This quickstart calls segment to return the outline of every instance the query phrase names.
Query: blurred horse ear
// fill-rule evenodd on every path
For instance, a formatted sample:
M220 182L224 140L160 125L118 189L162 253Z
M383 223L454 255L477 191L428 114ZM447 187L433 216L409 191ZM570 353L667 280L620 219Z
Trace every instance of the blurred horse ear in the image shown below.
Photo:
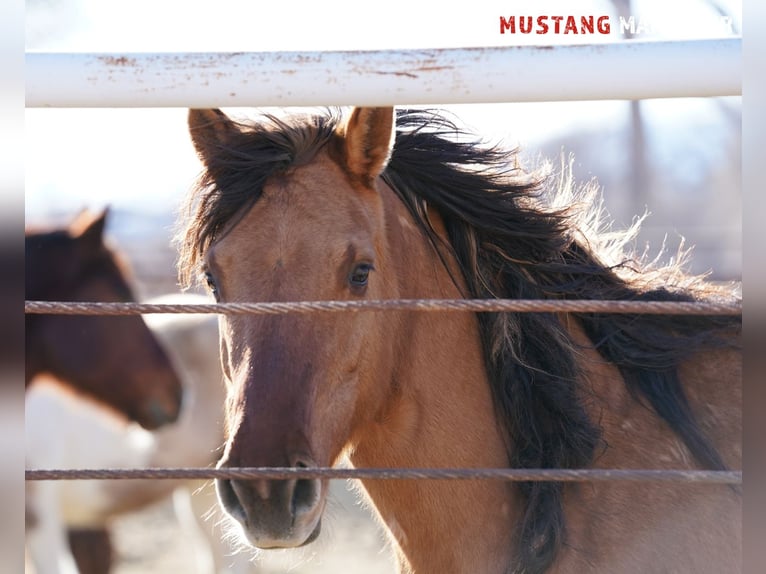
M190 109L188 115L188 126L193 144L201 161L207 166L209 158L220 149L226 146L232 135L239 133L239 129L235 123L219 109Z
M357 107L353 111L348 119L337 131L338 135L343 138L342 149L343 161L350 176L369 186L385 169L390 158L394 143L395 135L395 115L393 107L377 107L373 108Z
M75 219L70 226L69 230L72 237L77 240L80 244L90 248L99 248L103 243L103 238L107 215L109 211L107 207L100 212L95 214L88 210L83 210Z

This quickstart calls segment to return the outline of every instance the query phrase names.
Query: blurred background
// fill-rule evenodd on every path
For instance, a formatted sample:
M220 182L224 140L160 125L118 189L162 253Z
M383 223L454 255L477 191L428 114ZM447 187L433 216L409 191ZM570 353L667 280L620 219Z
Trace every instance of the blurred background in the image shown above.
M527 42L562 43L630 41L630 35L614 25L621 14L652 25L635 33L635 40L706 38L741 34L741 3L735 0L678 0L673 3L645 0L473 2L468 10L437 2L388 1L385 12L347 10L340 2L294 2L266 7L243 0L221 0L215 4L190 0L147 1L26 0L26 51L126 52L145 51L242 51L422 48L507 45ZM486 139L520 147L529 166L546 157L556 167L572 153L575 179L584 182L596 178L603 191L604 203L618 228L629 225L636 216L649 212L638 240L639 251L647 244L653 255L665 244L671 256L682 239L694 248L690 269L722 282L742 279L741 97L661 100L445 106ZM26 109L25 114L25 225L42 226L67 222L83 208L111 207L108 235L129 258L141 298L177 290L172 239L179 204L201 169L186 132L185 109ZM149 518L137 516L124 524L122 572L178 571L179 562L167 562L167 549L178 543L171 530L159 530L146 524L166 524L168 510L160 508ZM613 26L608 36L499 35L499 16L543 15L610 15ZM157 547L154 568L137 555L141 551ZM370 553L388 564L389 556L371 548ZM313 571L310 563L291 567L297 572ZM514 74L511 64L504 73ZM377 545L380 536L370 534Z

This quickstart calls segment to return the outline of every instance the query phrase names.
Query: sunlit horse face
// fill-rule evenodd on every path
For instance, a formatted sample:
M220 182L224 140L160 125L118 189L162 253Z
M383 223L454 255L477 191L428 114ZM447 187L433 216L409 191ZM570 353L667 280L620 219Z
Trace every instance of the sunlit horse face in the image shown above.
M27 317L26 339L27 376L30 381L37 373L48 373L74 388L110 406L149 430L177 420L182 402L182 384L169 358L140 316L90 316L38 315ZM102 243L106 213L96 216L85 212L69 229L26 236L27 298L47 300L110 302L135 301L133 293L113 253Z
M310 161L268 181L256 203L232 223L210 247L205 258L208 283L222 302L385 299L397 296L394 272L389 263L382 199L374 189L376 177L386 165L392 140L393 110L377 109L354 114L333 141ZM281 316L229 315L221 318L221 354L228 387L228 440L220 465L236 467L302 467L329 466L353 443L355 431L372 416L385 387L381 364L392 347L381 313L363 312ZM274 481L219 480L218 493L225 510L239 522L249 542L260 548L301 546L318 536L328 481L312 480ZM220 138L235 125L224 126L215 112L191 111L190 120L196 147L204 162L210 142L195 127L216 123Z

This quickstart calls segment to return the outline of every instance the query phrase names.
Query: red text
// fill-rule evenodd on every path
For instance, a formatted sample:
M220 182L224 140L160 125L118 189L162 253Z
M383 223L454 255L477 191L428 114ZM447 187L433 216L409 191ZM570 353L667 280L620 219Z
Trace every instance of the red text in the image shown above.
M546 34L550 33L559 34L609 34L611 29L609 20L609 16L582 16L578 18L574 16L551 16L543 15L538 17L526 16L520 16L500 17L500 33L504 34L507 32L513 34L519 33L524 34Z

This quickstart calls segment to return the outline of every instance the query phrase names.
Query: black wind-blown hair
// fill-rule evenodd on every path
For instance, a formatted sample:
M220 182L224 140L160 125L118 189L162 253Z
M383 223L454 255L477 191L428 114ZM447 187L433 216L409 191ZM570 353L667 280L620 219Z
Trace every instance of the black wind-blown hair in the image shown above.
M333 137L335 128L342 119L338 110L328 110L326 115L300 116L303 121L289 121L270 115L263 115L260 122L252 125L238 124L239 131L229 131L225 141L215 142L215 153L205 158L205 169L189 197L181 216L186 220L180 235L176 239L180 252L178 267L182 283L188 285L200 278L200 260L212 242L219 237L224 228L246 212L246 207L253 205L260 197L267 180L284 174L293 167L309 162Z
M583 235L577 209L545 207L547 180L526 175L516 165L515 152L480 144L442 115L428 111L401 110L397 117L397 137L391 160L382 177L398 195L442 258L448 250L459 264L470 298L571 299L690 301L723 295L672 267L643 271L631 257L607 265L600 250ZM505 427L510 465L520 468L582 468L591 465L601 444L600 429L586 414L577 359L578 347L554 313L478 313L486 365L498 418ZM678 377L679 363L703 348L730 344L722 333L741 324L740 317L587 314L575 315L601 356L618 367L631 394L648 404L680 436L700 465L715 470L725 469L720 457L703 435L691 411ZM181 267L188 280L208 245L233 216L258 197L266 179L308 159L331 139L338 117L330 114L300 125L274 120L247 129L212 159L192 199L198 205L182 241ZM561 483L520 482L524 512L516 528L516 559L508 571L516 573L541 573L551 566L566 536ZM444 245L428 220L427 209L438 211L447 231L448 245Z
M396 122L399 130L390 164L383 176L436 246L440 241L426 218L426 206L436 210L444 221L452 252L460 265L471 297L525 299L548 298L665 301L692 301L710 294L702 288L674 289L638 279L632 284L617 272L630 270L637 262L627 259L614 266L605 265L573 228L574 216L570 210L543 209L544 182L526 177L516 166L513 152L481 145L442 116L427 112L401 111ZM577 347L554 314L482 313L478 315L488 373L499 418L508 430L511 466L523 468L579 468L590 466L600 443L600 428L587 417L578 388ZM604 358L618 367L632 395L649 403L681 438L702 467L719 470L725 469L720 457L703 435L692 414L678 377L678 363L704 347L728 344L720 329L740 324L739 317L576 314L587 335ZM518 554L511 572L543 572L552 564L565 536L561 483L520 483L526 511L517 528Z

